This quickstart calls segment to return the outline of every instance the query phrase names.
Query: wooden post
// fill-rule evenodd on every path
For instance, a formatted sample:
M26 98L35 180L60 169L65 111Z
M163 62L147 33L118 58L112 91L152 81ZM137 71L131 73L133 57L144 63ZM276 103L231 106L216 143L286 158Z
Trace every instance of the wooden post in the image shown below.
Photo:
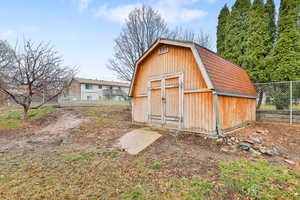
M293 104L292 106L293 102L292 103L293 99L292 101L293 97L293 89L292 91L293 87L292 89L293 85L291 80L290 82L290 125L292 125L293 117L292 118L293 107L292 109Z
M220 127L220 114L219 109L218 98L218 94L214 91L213 90L214 102L214 107L216 122L216 131L218 136L223 136L223 133Z
M184 111L184 91L183 93L184 87L184 78L182 73L179 77L179 106L180 112L179 110L180 114L179 125L179 129L181 130L183 129Z
M147 96L148 96L147 99L148 108L147 111L147 123L150 124L151 122L151 116L150 118L151 112L151 88L150 90L151 86L151 81L148 81Z
M165 78L162 78L161 81L161 122L164 127L166 123L165 115L166 117L166 99L165 84Z

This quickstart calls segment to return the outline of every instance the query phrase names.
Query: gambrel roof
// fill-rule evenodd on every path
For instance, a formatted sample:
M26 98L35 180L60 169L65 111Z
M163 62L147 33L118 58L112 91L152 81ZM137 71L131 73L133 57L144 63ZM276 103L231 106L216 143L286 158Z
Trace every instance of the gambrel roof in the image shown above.
M257 93L246 71L240 67L232 63L218 55L212 51L197 44L192 42L181 41L165 39L159 39L154 43L136 63L134 75L131 84L129 96L132 96L133 88L135 83L136 75L138 68L140 67L139 64L148 54L160 44L172 45L177 46L183 47L190 48L198 65L200 71L205 81L208 88L215 91L220 95L235 96L245 97L252 98L256 98Z

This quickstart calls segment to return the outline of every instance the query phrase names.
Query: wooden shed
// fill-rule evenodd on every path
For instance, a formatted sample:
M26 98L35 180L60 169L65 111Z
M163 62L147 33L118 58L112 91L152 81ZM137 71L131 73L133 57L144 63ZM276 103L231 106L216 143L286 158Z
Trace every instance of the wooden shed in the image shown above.
M131 84L129 95L132 99L132 113L133 121L147 123L152 125L194 132L198 132L212 134L221 134L225 131L242 125L246 122L255 120L256 92L254 87L245 70L219 56L215 53L199 45L192 42L177 41L165 39L158 39L136 63L134 75Z

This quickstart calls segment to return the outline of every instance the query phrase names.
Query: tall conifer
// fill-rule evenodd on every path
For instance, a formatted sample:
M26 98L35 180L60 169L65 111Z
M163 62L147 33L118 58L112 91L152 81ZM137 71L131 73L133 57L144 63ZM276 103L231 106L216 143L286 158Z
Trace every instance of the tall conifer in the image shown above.
M270 42L273 45L275 41L276 37L276 32L275 15L275 5L273 0L267 0L266 4L265 5L265 10L266 18L268 25L268 33L266 34L269 34Z
M233 5L228 26L228 35L227 33L225 44L226 42L226 49L227 49L225 54L224 57L237 64L242 66L244 58L242 57L245 55L246 49L246 43L245 43L247 36L248 38L247 32L248 34L248 21L250 6L251 4L249 0L236 0L235 4Z
M272 81L279 81L300 79L300 43L299 20L299 12L300 0L281 0L279 15L278 24L278 37L275 43L274 48L272 52L272 63L273 69L271 75Z
M266 58L269 54L272 48L272 36L269 32L269 26L270 20L268 19L269 15L266 15L266 12L263 0L254 0L253 4L249 13L248 30L246 41L246 47L247 45L245 56L244 54L243 66L247 71L251 79L255 82L261 82L270 81L268 69L266 63Z
M226 40L228 22L230 16L230 12L226 4L225 4L223 8L222 8L218 17L217 34L217 51L219 55L224 56L226 53L226 51L225 38Z

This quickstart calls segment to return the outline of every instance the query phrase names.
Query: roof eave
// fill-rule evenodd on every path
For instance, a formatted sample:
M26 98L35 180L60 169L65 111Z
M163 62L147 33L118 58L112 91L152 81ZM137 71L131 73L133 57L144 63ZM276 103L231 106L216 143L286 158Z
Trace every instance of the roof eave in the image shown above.
M225 91L219 90L215 90L215 91L217 95L226 96L238 97L245 98L255 98L256 100L257 96L256 95L244 94L232 92Z

